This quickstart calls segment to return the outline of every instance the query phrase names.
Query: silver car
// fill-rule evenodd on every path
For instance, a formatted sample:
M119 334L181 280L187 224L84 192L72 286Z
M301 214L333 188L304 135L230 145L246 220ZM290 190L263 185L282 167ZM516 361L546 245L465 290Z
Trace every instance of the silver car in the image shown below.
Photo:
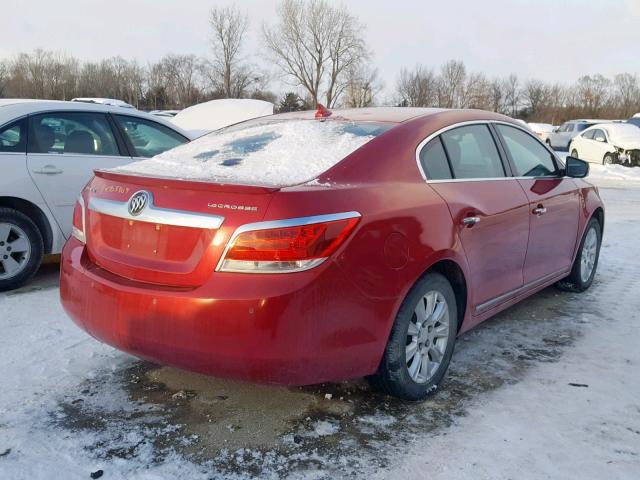
M64 241L71 235L73 207L80 191L92 176L94 170L124 165L138 159L152 156L189 141L193 138L189 133L162 119L133 109L94 103L42 101L2 99L0 103L0 163L2 170L0 177L0 291L15 288L25 283L37 271L44 254L60 253Z
M554 149L563 150L568 150L570 143L573 138L589 127L599 123L607 123L609 120L581 119L564 122L560 127L553 130L548 136L546 140L547 145Z

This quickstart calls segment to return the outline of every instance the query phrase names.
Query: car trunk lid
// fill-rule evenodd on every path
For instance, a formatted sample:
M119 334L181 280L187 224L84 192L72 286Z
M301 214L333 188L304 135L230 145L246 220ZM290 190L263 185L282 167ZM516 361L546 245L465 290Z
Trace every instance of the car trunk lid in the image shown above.
M86 229L87 249L90 260L107 271L137 281L179 287L193 287L203 284L214 270L231 235L237 226L262 220L269 202L277 188L231 185L142 176L98 171L89 188L86 216ZM146 201L131 203L131 198L142 192L136 200L146 196Z

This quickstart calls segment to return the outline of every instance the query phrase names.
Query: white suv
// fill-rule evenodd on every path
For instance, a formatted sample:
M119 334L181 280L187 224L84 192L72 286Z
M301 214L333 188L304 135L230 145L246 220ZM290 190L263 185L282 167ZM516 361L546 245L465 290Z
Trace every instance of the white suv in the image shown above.
M28 281L37 270L44 254L58 253L71 232L73 207L79 193L92 176L95 169L108 168L125 164L140 158L150 157L191 140L191 135L163 119L132 109L88 103L2 99L0 103L0 244L0 291L16 288Z

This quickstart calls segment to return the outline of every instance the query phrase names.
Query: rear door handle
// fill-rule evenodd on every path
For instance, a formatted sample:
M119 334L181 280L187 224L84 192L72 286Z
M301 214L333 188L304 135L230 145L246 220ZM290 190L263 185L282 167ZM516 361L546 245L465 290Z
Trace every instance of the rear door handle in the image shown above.
M472 226L480 222L482 218L475 216L471 216L469 217L465 217L462 221L463 225L468 226Z
M535 208L532 213L536 215L540 216L546 213L547 211L548 210L544 207L540 206L536 208Z
M42 169L36 170L34 170L34 173L38 174L53 175L60 174L64 171L58 168L54 165L46 165L41 168Z

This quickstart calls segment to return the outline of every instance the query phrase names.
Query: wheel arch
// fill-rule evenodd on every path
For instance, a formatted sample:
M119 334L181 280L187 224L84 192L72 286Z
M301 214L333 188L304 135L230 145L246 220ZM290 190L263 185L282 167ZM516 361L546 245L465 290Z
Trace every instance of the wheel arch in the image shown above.
M466 315L468 299L468 291L467 280L463 269L457 262L448 258L437 260L432 264L417 278L412 287L426 275L434 272L444 276L450 283L456 297L457 317L457 330L459 333Z
M601 233L604 233L605 219L604 209L600 206L593 211L592 218L596 218L598 221L600 225L601 229Z
M17 197L5 196L0 196L0 207L6 207L19 211L30 218L36 225L42 235L44 246L44 253L47 254L51 253L53 245L53 231L46 215L37 205L29 201Z

